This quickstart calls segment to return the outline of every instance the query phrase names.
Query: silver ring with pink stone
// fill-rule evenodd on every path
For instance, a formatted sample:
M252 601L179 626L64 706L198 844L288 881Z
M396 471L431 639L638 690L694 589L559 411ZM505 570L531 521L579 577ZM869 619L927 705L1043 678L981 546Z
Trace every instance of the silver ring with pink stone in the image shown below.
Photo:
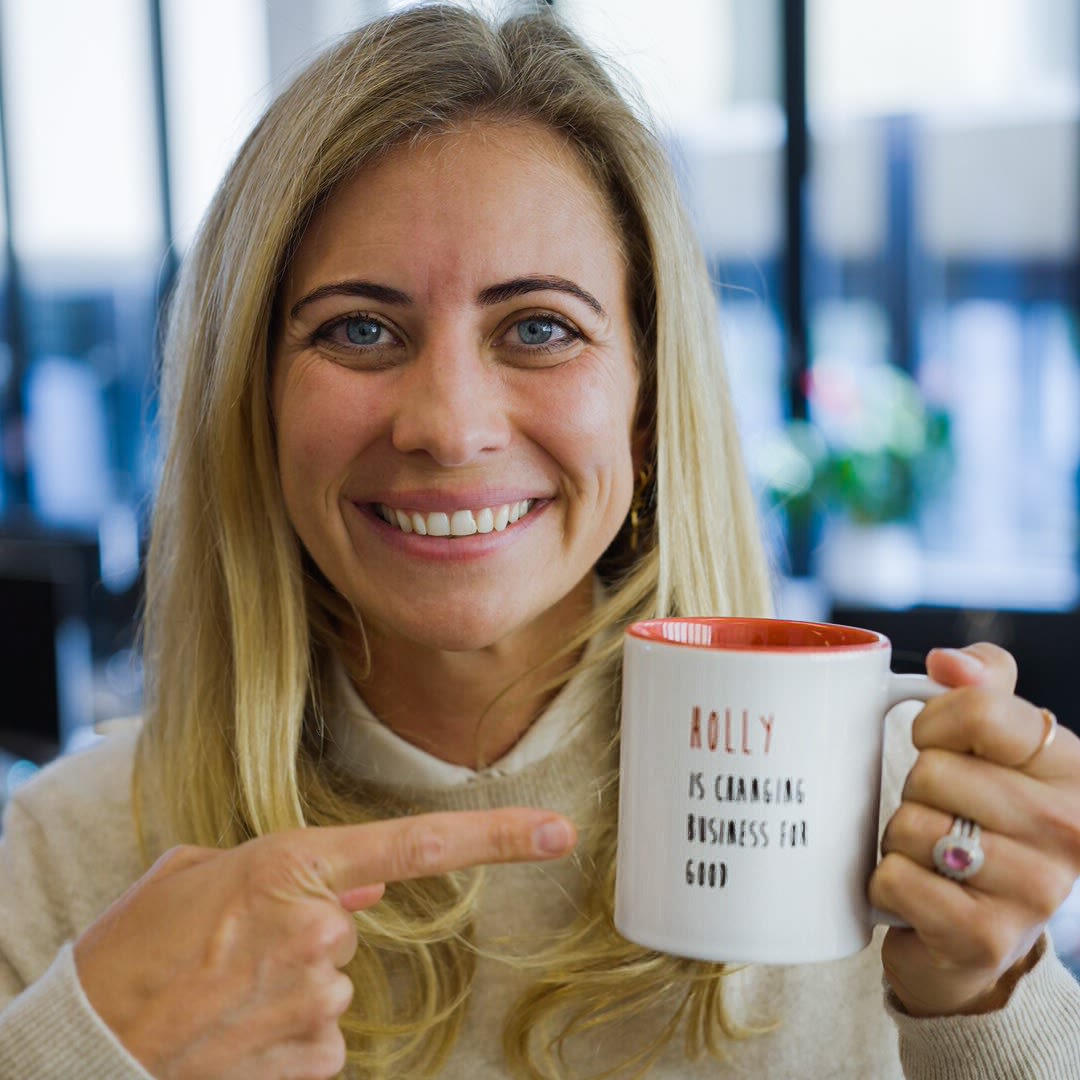
M933 862L937 872L955 881L962 882L969 880L980 870L984 862L984 852L980 843L981 828L970 820L956 816L950 831L937 841L933 850Z

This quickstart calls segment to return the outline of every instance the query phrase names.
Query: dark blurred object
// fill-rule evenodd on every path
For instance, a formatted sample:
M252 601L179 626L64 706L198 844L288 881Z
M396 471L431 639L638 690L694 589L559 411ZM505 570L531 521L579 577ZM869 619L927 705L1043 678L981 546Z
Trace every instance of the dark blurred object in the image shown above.
M893 668L900 672L923 672L926 653L934 647L962 647L977 641L990 641L1007 649L1015 656L1019 670L1018 694L1040 706L1052 709L1062 724L1080 732L1080 612L1037 612L921 607L898 611L842 606L835 606L830 615L831 621L874 629L888 636L893 645Z
M0 579L0 669L3 673L6 701L0 717L0 747L10 752L39 762L53 756L59 749L61 738L57 653L55 637L57 625L57 590L53 581L46 578L9 577L5 573Z
M91 597L98 574L98 551L96 541L81 536L0 534L0 675L5 692L0 713L0 749L37 763L55 756L76 728L92 725Z

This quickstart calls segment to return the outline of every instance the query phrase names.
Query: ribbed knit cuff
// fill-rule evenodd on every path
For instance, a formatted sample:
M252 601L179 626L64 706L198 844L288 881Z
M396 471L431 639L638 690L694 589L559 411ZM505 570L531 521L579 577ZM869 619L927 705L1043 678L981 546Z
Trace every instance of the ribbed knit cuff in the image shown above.
M70 1080L75 1077L96 1080L152 1080L150 1076L126 1050L92 1008L79 982L70 942L62 948L44 975L5 1007L0 1014L0 1080Z
M1005 1008L981 1015L927 1018L914 1018L902 1011L891 991L886 994L886 1007L899 1029L901 1060L907 1080L1074 1080L1080 1076L1080 985L1059 961L1047 939L1043 939L1044 954L1018 982Z

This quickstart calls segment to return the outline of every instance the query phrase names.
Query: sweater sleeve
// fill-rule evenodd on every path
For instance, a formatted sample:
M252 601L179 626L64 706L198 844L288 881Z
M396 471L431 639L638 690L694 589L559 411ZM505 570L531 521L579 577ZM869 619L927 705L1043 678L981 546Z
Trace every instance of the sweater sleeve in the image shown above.
M94 893L101 886L76 853L81 848L89 866L106 864L100 819L95 837L100 847L79 836L71 819L50 815L47 829L20 791L6 807L0 849L0 1080L68 1080L72 1077L149 1080L149 1075L126 1050L93 1009L80 984L74 960L72 941L108 898Z
M907 1014L889 991L886 995L887 1009L898 1027L901 1063L907 1080L1076 1080L1080 1075L1080 986L1056 956L1046 937L1038 946L1044 951L1032 969L1019 980L1007 1004L1001 1010L974 1016L915 1018Z
M93 1009L82 990L75 967L72 944L64 945L44 975L5 1005L0 1014L0 1078L4 1080L33 1077L37 1080L67 1080L75 1076L116 1080L150 1080L150 1074L128 1053Z

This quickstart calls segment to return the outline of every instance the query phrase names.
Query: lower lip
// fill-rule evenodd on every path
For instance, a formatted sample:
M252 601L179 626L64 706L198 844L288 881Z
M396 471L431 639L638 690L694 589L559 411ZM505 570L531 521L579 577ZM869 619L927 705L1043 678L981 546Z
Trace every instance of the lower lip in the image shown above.
M405 532L386 522L371 504L350 504L360 518L371 527L379 538L395 549L415 558L435 563L470 562L494 555L523 538L552 502L538 499L526 515L500 532L478 533L462 537L434 537Z

